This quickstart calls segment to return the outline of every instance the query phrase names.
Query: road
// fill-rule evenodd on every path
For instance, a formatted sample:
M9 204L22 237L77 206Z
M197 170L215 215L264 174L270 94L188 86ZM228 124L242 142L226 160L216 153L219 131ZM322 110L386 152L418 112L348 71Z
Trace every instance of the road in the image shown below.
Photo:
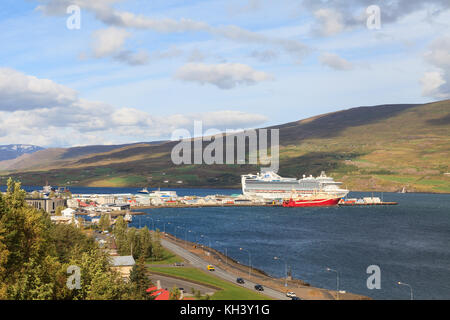
M202 270L206 270L206 267L209 263L201 258L193 254L187 250L165 239L161 239L161 245L188 261L193 266ZM256 283L246 279L244 284L237 284L236 281L236 276L221 269L215 266L214 274L218 277L225 280L229 281L233 283L247 288L253 290ZM292 300L283 293L273 289L264 286L264 291L260 292L272 298L279 300Z
M189 281L162 275L152 273L150 277L154 284L159 280L162 288L170 290L175 286L179 288L184 288L184 292L191 295L191 287L201 292L201 294L206 294L211 295L218 290L212 288L194 283Z

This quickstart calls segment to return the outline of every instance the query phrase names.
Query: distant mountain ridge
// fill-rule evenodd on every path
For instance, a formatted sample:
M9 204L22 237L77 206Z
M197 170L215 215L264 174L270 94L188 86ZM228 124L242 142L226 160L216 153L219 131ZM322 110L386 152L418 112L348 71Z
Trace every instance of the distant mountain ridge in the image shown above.
M357 191L398 191L404 188L409 192L450 192L450 108L450 99L426 104L400 104L357 107L315 116L310 118L274 126L267 129L279 129L280 145L280 176L300 177L304 174L318 175L323 170L349 189ZM0 184L4 184L9 176L17 178L25 185L41 185L47 181L52 185L104 187L229 187L240 188L240 174L256 173L260 168L256 165L227 165L223 164L175 165L171 160L171 151L178 141L160 141L111 146L92 146L69 148L51 148L23 155L15 159L0 162Z
M38 151L43 150L45 149L43 148L38 146L26 144L12 144L8 145L0 145L0 161L15 159L25 154L31 154Z

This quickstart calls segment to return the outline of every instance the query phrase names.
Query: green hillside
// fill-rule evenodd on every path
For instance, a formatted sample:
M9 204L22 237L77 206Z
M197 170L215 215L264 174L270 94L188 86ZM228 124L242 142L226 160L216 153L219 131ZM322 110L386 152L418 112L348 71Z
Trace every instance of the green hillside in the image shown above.
M354 108L272 127L280 129L280 175L300 177L304 174L318 175L322 170L341 181L351 190L396 191L404 187L409 191L426 192L450 192L450 160L450 100L421 105L388 105ZM47 181L54 185L72 185L120 187L130 186L173 187L240 187L240 175L259 170L255 165L184 165L176 166L171 162L170 153L176 142L161 142L156 144L144 143L105 148L94 154L91 147L82 147L67 149L46 149L7 164L0 162L1 177L0 183L4 183L7 176L14 176L25 184L41 185Z

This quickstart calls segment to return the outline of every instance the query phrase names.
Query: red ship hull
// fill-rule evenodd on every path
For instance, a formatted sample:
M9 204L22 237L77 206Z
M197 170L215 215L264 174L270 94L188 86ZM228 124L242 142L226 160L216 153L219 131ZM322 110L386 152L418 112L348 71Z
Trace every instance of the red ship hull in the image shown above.
M333 198L329 199L302 199L296 200L292 199L284 201L282 205L284 207L306 207L327 206L334 206L338 204L341 198Z

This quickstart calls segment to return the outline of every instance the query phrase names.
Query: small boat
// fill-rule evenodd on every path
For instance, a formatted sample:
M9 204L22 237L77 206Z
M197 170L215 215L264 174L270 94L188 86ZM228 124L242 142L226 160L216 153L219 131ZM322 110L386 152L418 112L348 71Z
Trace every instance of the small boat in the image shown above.
M131 222L132 220L132 215L128 213L124 216L124 220L128 222Z
M137 192L139 193L136 194L145 195L149 195L150 193L146 187L141 190Z

